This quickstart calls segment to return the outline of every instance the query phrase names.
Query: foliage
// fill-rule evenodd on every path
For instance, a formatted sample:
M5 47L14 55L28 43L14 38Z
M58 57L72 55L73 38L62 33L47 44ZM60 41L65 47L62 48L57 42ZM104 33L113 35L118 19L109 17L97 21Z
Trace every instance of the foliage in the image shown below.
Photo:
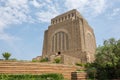
M113 79L112 78L114 79L117 78L120 78L120 74L119 76L120 70L120 65L119 67L120 61L120 40L116 40L113 38L112 38L108 40L105 40L103 46L99 46L97 49L96 61L95 62L97 65L98 74L97 77Z
M76 66L79 66L84 67L84 64L80 63L75 63Z
M54 61L56 63L61 63L61 59L59 58L55 58Z
M43 58L39 61L42 62L48 62L49 61L47 57Z
M81 69L77 69L76 72L86 72L86 70Z
M23 74L19 75L21 74L16 75L12 75L2 74L0 76L0 80L64 80L64 77L60 74L50 73L52 74L48 74L36 75L24 74L22 75Z
M63 80L65 78L60 74L43 74L42 76L41 74L41 78L49 80Z
M86 63L85 65L86 71L88 75L88 78L90 78L90 80L95 80L97 71L95 66L93 66L97 64L94 63Z
M32 62L38 62L38 60L32 59Z
M119 79L120 77L120 40L115 40L114 38L110 38L112 39L106 40L104 41L103 46L99 46L97 49L96 54L96 58L95 62L90 64L86 66L88 68L86 69L94 68L96 69L96 73L95 77L99 80L103 80L110 79L108 80L113 79ZM89 70L88 73L90 73Z
M87 68L86 72L87 70L87 74L88 74L90 79L95 79L96 77L96 75L97 71L95 67L90 67L92 68Z
M8 60L11 55L11 53L7 52L5 52L1 55L6 59L4 60Z

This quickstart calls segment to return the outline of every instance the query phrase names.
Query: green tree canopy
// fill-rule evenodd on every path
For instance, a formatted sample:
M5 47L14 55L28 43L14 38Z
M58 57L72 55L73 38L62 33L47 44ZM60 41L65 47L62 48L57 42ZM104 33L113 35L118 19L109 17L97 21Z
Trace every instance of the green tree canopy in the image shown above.
M120 59L120 40L116 40L113 38L108 39L110 40L105 40L103 44L103 46L99 46L97 49L97 50L96 54L97 52L96 57L96 63L98 63L102 66L109 65L114 67L119 63Z
M12 53L7 52L3 52L5 53L2 53L2 56L6 59L4 60L8 60L10 58L11 54Z
M116 78L120 77L120 40L115 40L114 38L110 38L110 39L104 41L103 46L99 46L97 49L96 53L96 57L95 64L97 65L95 65L97 69L99 78L101 76L105 76L106 74L107 78Z

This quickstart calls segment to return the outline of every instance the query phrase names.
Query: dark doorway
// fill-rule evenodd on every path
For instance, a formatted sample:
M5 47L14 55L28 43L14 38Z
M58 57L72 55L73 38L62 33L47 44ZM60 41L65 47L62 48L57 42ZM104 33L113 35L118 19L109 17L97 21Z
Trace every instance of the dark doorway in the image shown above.
M58 52L58 55L62 54L60 53L62 52Z

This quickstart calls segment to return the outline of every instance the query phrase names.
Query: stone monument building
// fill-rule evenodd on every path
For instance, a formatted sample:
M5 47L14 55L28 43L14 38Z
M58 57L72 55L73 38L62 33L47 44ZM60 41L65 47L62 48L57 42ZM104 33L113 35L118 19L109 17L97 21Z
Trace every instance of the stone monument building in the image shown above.
M80 62L78 63L83 63L90 62L94 61L94 56L96 48L96 42L94 32L92 28L91 28L87 22L80 14L76 9L71 10L63 14L59 15L52 19L51 18L51 23L47 30L45 31L44 36L43 52L42 55L43 58L47 57L51 62L55 57L60 56L62 61L62 63L67 64L74 64Z

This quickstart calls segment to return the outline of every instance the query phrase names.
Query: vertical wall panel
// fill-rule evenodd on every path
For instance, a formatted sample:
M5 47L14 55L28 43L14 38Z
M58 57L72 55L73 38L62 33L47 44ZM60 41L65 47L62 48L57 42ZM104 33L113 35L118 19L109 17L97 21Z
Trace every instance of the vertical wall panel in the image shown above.
M55 34L52 38L52 52L63 51L65 51L69 49L69 45L68 36L66 33L62 32L59 32Z

